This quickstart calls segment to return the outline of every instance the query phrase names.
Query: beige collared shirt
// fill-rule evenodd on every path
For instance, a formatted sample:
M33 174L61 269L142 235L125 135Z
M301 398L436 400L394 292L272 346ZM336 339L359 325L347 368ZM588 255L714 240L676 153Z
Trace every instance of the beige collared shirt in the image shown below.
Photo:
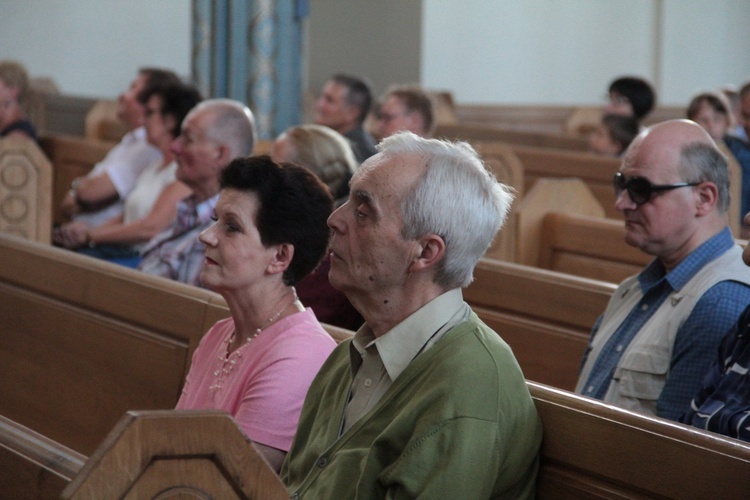
M397 378L418 355L431 347L441 339L443 335L455 326L469 318L470 308L463 300L461 289L457 288L444 293L427 304L377 339L367 324L363 325L354 336L350 347L351 367L354 378L350 390L349 402L347 406L341 428L342 433L374 407Z

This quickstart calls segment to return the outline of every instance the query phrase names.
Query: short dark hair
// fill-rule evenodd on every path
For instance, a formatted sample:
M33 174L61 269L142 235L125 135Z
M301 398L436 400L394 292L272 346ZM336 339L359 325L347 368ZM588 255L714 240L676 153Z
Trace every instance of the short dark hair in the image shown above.
M389 88L385 97L394 96L400 99L406 109L410 112L417 112L422 118L424 130L425 134L431 134L433 129L434 121L434 105L433 100L427 92L417 85L402 85Z
M259 203L255 222L264 246L289 243L295 248L292 261L282 276L286 285L293 285L315 269L324 256L328 247L330 232L326 222L333 209L333 200L326 186L309 169L290 163L276 163L267 155L234 159L221 172L220 187L256 193Z
M622 144L621 152L627 149L639 132L639 124L635 118L627 116L612 114L605 114L602 118L602 123L607 130L612 140Z
M145 105L152 96L160 96L162 103L161 113L165 116L172 116L175 120L175 124L170 132L173 137L177 137L180 133L182 123L188 112L192 109L202 100L202 96L195 86L177 81L166 80L149 85L138 95L138 101Z
M146 91L149 87L163 85L170 83L180 83L182 80L177 74L170 70L154 67L144 67L139 69L138 74L144 76L146 80L142 93ZM140 100L140 95L136 97Z
M353 106L360 110L360 114L358 118L359 124L362 124L370 110L373 101L371 86L368 81L362 78L347 74L341 73L332 76L329 80L341 85L347 88L347 93L345 97L345 101L349 106Z
M636 77L620 77L612 82L609 87L609 93L615 92L627 98L631 103L634 113L636 119L640 121L652 110L656 103L656 94L651 84L642 78Z

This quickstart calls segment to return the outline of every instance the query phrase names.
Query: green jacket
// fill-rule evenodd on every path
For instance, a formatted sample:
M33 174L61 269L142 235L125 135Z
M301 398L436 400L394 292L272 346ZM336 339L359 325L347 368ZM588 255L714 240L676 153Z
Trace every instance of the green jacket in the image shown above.
M376 406L339 438L338 434L352 378L349 341L342 342L326 361L307 394L295 439L282 470L282 478L294 498L328 499L373 498L533 498L542 431L541 424L521 371L509 347L472 312L470 319L448 332L439 342L416 358L397 379Z

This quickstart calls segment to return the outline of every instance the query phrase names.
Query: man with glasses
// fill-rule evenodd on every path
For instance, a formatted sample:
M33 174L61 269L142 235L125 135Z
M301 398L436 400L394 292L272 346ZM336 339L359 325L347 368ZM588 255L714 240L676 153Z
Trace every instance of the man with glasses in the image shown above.
M740 247L736 245L727 226L727 210L729 203L727 161L708 134L696 123L685 120L673 120L656 125L641 132L628 149L620 171L615 177L616 207L625 218L625 241L655 258L641 273L625 280L615 292L606 310L594 326L589 346L585 354L576 392L636 411L676 420L688 409L691 398L696 393L722 338L750 301L750 270L742 264Z
M416 85L391 87L383 98L378 110L376 123L377 135L381 140L398 132L410 131L422 137L431 137L433 130L434 120L433 103L431 97L420 87Z

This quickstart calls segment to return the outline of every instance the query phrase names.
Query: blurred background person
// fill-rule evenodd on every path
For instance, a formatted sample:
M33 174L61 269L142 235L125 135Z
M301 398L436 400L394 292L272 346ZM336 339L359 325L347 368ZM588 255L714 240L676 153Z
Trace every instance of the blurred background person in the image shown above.
M410 131L422 137L430 138L434 130L434 106L432 98L418 85L392 86L382 98L376 115L375 136L380 140L401 131Z
M16 61L4 60L0 62L0 137L6 137L11 136L28 138L37 141L37 135L36 128L27 117L26 108L30 92L30 87L28 73L23 65Z
M652 111L656 104L656 93L651 84L643 78L630 76L623 76L612 81L608 89L607 98L607 102L604 107L604 114L615 114L633 117L641 124L644 118Z
M622 115L605 114L599 123L589 135L588 139L589 149L592 153L614 157L620 157L640 131L638 123L634 118Z
M347 138L351 143L355 157L359 163L377 153L374 138L364 129L363 124L371 108L373 99L370 84L363 79L352 75L342 74L335 74L323 86L320 94L315 103L315 112L314 123L331 128Z
M123 213L98 227L90 228L82 221L74 221L63 226L57 231L54 239L67 248L78 248L81 253L104 259L130 259L126 262L134 268L138 263L139 250L154 236L168 227L175 217L178 201L190 194L190 188L175 178L177 166L170 146L179 133L182 121L191 109L201 101L201 95L193 85L170 82L162 85L149 88L138 97L145 108L145 125L148 142L160 150L162 158L144 170L139 176L135 187L125 200Z
M314 376L335 346L335 342L319 323L311 309L306 309L297 297L294 285L316 266L327 250L330 233L326 221L332 210L332 199L325 186L308 169L292 164L276 164L267 156L234 159L221 173L221 192L215 207L214 223L199 236L206 248L200 279L204 286L223 295L232 317L217 322L204 336L195 352L177 409L219 409L231 414L270 465L278 472L294 437L303 401Z
M309 169L324 182L339 204L347 199L349 188L349 180L358 166L348 141L338 133L329 128L322 126L309 124L289 128L274 141L271 156L277 162L292 162ZM297 293L304 303L311 307L320 321L329 324L356 331L364 320L342 292L332 287L329 281L330 258L327 254L318 267L297 284Z
M140 69L127 89L118 96L117 116L127 127L129 131L125 135L87 175L74 180L70 189L61 204L61 212L75 221L81 221L91 228L96 227L122 214L125 199L135 186L138 177L145 168L162 158L161 151L147 141L144 125L145 106L138 98L147 88L181 82L177 75L171 71L158 68L145 67Z
M695 96L691 101L687 109L687 117L700 125L706 130L725 155L734 157L740 166L742 173L742 195L740 214L740 218L744 220L744 214L750 213L750 144L743 140L729 133L732 129L734 122L730 104L721 92L705 92ZM741 237L747 238L750 233L749 228L743 224Z

